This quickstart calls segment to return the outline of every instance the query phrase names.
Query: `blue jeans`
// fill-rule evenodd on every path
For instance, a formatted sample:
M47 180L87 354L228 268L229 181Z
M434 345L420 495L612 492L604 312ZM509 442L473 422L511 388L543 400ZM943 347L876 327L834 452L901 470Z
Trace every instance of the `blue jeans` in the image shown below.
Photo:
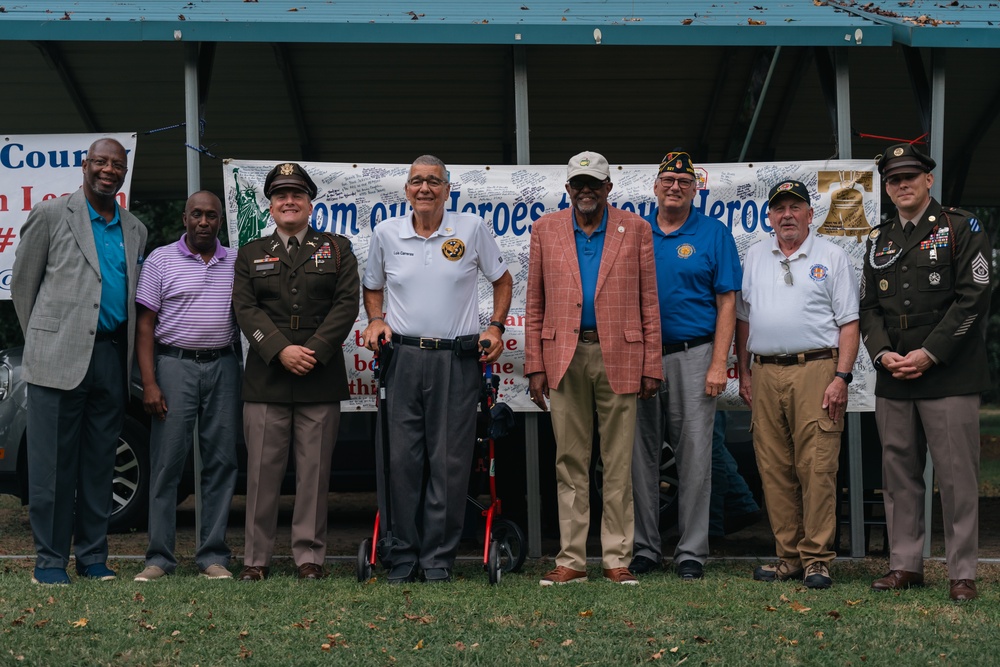
M713 536L723 536L725 532L724 518L727 513L733 516L738 516L758 511L760 509L743 477L739 473L737 463L726 446L725 441L727 419L725 411L719 410L715 416L712 445L712 490L710 504L709 534Z

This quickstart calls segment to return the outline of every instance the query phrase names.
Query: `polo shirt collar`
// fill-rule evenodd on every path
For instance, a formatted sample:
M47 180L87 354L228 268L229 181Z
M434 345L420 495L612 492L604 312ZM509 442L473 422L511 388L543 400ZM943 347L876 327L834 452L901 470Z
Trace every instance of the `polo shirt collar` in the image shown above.
M98 223L108 226L110 226L121 223L120 212L117 202L115 204L115 212L114 216L110 222L105 219L102 215L97 212L86 198L88 210L90 216L91 222Z
M809 256L811 252L814 242L815 233L811 227L805 240L799 248L791 255L790 259L796 257ZM781 250L778 244L777 234L775 232L772 236L772 253L784 257L784 254Z
M178 249L184 256L197 257L200 261L201 257L200 254L193 253L187 245L186 240L187 233L185 232L176 243ZM214 257L220 261L225 259L227 256L229 251L221 243L217 238L216 241L216 247Z
M445 210L440 225L427 239L437 236L443 236L447 237L454 236L456 232L453 226L449 224L449 214ZM413 223L412 212L405 219L405 224L400 225L399 238L405 239L418 237L422 239L416 232Z
M609 215L609 206L606 206L603 215L602 220L598 227L592 233L591 235L605 232ZM572 220L574 231L583 234L585 234L576 221L575 212L575 208L571 213Z
M698 211L692 206L687 217L684 222L680 227L669 234L670 236L679 235L692 235L696 234L697 219ZM659 227L657 218L658 214L658 208L653 211L651 224L654 234L658 234L663 237L669 236Z

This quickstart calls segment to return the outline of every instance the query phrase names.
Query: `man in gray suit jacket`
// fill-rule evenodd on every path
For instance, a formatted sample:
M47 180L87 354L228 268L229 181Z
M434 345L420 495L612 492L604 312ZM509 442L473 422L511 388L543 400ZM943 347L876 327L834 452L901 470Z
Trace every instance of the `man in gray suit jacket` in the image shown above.
M75 541L76 567L79 576L103 580L115 579L115 573L107 567L107 529L112 507L112 486L116 451L127 399L127 379L133 351L135 289L147 231L139 220L118 205L115 199L128 170L125 147L111 138L93 142L83 163L83 187L75 193L36 204L22 228L14 265L11 293L25 339L22 373L27 385L27 422L30 519L37 553L33 582L45 584L68 584L67 568L71 541Z

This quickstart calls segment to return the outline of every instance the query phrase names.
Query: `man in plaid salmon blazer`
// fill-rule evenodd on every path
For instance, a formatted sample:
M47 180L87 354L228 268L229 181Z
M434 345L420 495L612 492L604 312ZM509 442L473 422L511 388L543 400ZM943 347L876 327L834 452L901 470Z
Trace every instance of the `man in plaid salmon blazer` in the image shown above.
M634 584L638 582L627 570L633 539L633 513L631 479L631 455L636 413L636 396L651 397L661 381L659 318L651 227L638 216L607 205L611 185L607 160L597 153L583 152L569 160L567 190L572 203L571 208L544 216L534 223L531 240L526 309L526 346L525 367L531 399L543 411L550 398L556 446L556 466L561 546L554 570L541 579L542 586L586 581L586 541L589 528L589 474L593 427L592 413L596 405L603 463L602 569L605 577L617 583Z

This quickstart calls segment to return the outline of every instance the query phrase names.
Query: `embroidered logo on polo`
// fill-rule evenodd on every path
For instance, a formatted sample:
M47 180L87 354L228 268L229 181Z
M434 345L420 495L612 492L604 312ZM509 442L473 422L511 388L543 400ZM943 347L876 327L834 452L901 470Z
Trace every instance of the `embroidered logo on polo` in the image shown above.
M973 279L976 284L990 284L989 269L989 264L980 251L973 260L971 266Z
M809 272L811 279L817 282L822 282L827 278L829 270L826 266L820 264L811 265Z
M683 259L687 259L694 255L696 251L695 247L692 244L685 243L678 246L676 251L679 258Z
M449 239L443 243L441 247L444 257L450 261L457 261L463 257L466 249L464 242L459 239Z

